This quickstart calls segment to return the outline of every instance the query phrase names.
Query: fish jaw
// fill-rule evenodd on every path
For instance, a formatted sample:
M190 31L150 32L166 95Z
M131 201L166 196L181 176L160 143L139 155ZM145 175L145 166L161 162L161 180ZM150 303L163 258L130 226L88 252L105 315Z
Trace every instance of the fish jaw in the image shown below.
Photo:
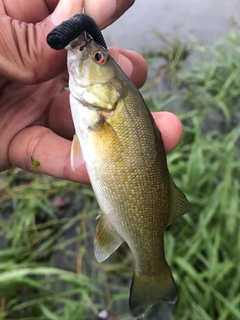
M89 137L89 132L92 130L97 130L98 127L101 126L102 122L102 118L100 114L95 111L85 107L81 102L81 100L76 99L71 93L70 95L70 100L71 112L77 137L78 137L80 143L82 148L84 149L83 153L88 153L87 150L88 150L87 145ZM93 155L96 156L96 154Z
M81 64L81 62L84 57L84 53L86 54L85 50L84 52L80 51L78 47L76 47L68 51L67 60L69 76L69 85L70 91L74 96L78 97L78 95L82 93L80 92L89 85L89 71L87 67L87 69L81 68ZM81 73L80 74L80 69L81 69Z

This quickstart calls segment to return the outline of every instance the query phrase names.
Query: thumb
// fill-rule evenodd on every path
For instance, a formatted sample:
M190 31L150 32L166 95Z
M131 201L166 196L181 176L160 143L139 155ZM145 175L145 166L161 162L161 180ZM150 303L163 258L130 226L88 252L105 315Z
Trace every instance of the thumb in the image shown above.
M0 46L1 50L0 55L0 75L11 80L21 82L25 84L33 84L46 81L62 73L66 68L66 54L65 50L61 51L56 51L50 48L46 42L47 35L53 28L64 20L68 19L73 15L82 11L84 0L60 0L53 13L44 20L36 24L22 22L18 20L15 20L6 15L2 15L0 19Z

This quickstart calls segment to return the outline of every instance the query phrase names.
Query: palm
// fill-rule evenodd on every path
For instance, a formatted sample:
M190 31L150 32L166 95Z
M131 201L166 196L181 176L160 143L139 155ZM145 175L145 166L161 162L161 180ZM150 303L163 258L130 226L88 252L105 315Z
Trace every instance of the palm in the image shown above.
M3 14L0 19L0 76L0 171L15 165L22 168L55 176L85 182L89 182L85 167L80 168L79 172L75 173L70 169L70 155L71 142L66 139L71 139L74 132L68 100L69 93L64 89L67 85L66 58L66 51L57 52L49 48L46 43L46 35L51 31L59 16L56 12L55 7L59 3L57 10L63 3L71 3L71 12L66 13L61 9L61 19L68 19L72 15L82 10L83 0L60 1L56 0L37 0L30 2L26 0L0 0L0 13ZM136 53L119 49L112 49L111 53L126 73L131 73L130 77L139 87L145 82L147 70L144 60ZM117 9L113 12L103 11L105 0L94 1L84 0L86 12L93 16L97 15L97 22L101 27L105 27L116 19L132 4L134 0L119 0ZM178 121L171 116L174 129L172 132L176 133L175 138L167 137L169 142L165 145L168 151L176 145L180 137L181 129ZM132 62L133 68L132 74L125 62L121 59L119 54L126 57ZM36 168L32 167L31 156L40 161L40 166ZM162 115L161 117L164 127L167 117ZM55 10L53 15L49 15Z
M8 82L4 88L3 94L0 100L0 126L2 129L0 132L1 150L7 150L11 141L14 143L14 141L26 137L24 130L35 139L41 140L41 134L45 134L48 132L44 130L39 130L39 126L47 127L63 137L71 138L73 131L72 124L68 104L68 92L64 88L66 81L63 75L43 83L34 85L23 85L13 82ZM30 157L31 150L26 150L29 154ZM11 155L9 153L9 158L13 160ZM9 164L4 161L8 167L10 163Z

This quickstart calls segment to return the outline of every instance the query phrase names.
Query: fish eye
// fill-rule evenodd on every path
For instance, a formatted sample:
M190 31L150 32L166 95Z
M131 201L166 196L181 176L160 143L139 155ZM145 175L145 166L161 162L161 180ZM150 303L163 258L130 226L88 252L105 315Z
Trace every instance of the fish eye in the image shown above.
M96 51L93 56L95 60L98 64L104 64L106 62L106 58L100 51Z

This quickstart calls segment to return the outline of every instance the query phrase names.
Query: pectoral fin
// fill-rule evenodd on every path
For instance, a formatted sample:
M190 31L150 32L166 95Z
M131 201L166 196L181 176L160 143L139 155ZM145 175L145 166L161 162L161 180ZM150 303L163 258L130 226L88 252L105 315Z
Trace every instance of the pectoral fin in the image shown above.
M110 224L103 213L100 213L100 219L97 228L95 236L94 247L94 251L96 258L99 262L101 262L105 260L120 246L123 241L116 231Z
M183 193L175 184L172 179L170 179L171 199L170 215L169 218L168 225L170 224L179 217L189 211L190 207L189 203L186 197Z
M75 134L73 138L71 149L71 167L73 171L74 171L84 163L84 160L82 152L80 143L76 134Z

